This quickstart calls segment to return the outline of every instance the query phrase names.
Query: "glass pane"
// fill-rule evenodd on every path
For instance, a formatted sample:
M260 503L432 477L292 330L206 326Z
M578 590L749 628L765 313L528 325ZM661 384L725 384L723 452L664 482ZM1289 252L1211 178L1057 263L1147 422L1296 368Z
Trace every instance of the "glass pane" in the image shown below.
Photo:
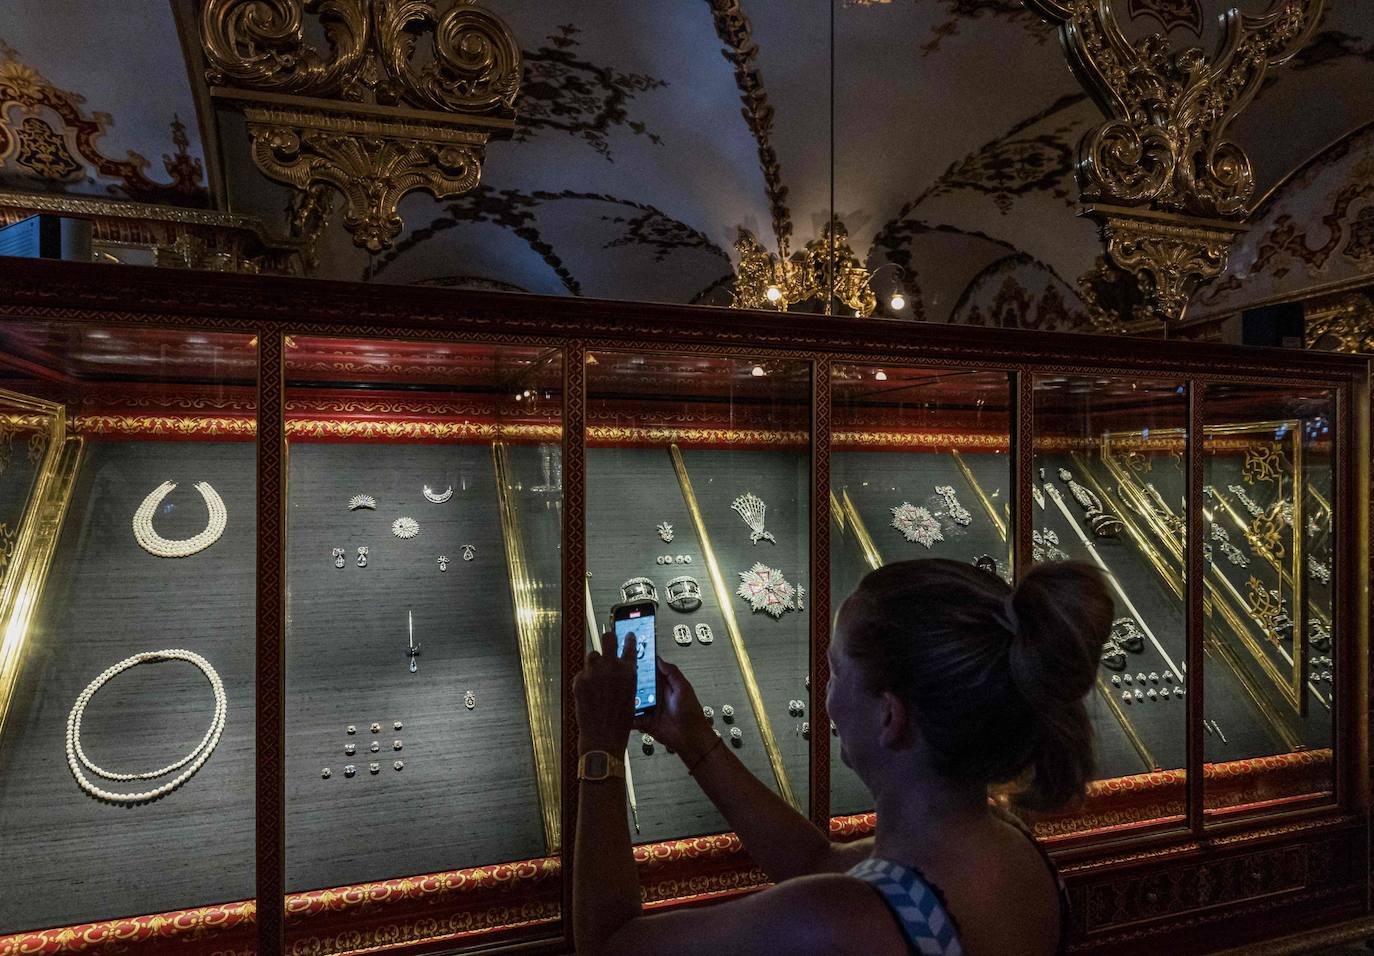
M1329 389L1212 385L1206 391L1204 442L1204 508L1208 579L1207 760L1206 806L1211 810L1231 810L1261 801L1332 791L1334 654L1332 570L1332 447L1334 402ZM1230 674L1257 713L1245 723L1233 707L1226 677ZM1266 757L1263 791L1256 790L1255 757Z
M971 561L1010 579L1010 498L1011 480L1009 382L1005 373L836 364L832 369L832 447L831 604L835 614L866 573L889 561L936 556ZM831 737L831 813L845 815L873 810L873 799L857 776L843 763L839 737ZM925 522L909 536L899 527L899 510Z
M250 899L254 895L255 753L256 346L250 335L6 322L0 328L0 662L0 830L5 836L5 875L0 880L0 934ZM69 719L77 729L64 748Z
M656 642L660 656L683 669L717 729L756 776L805 813L808 797L809 626L805 608L809 585L810 363L607 351L588 358L587 506L589 623L604 626L630 579L648 578L658 599ZM661 744L634 737L629 756L632 829L641 843L725 830L725 821L687 775L682 762Z
M1053 833L1174 820L1185 812L1186 714L1186 609L1184 587L1185 472L1187 397L1184 383L1166 380L1144 381L1091 377L1036 376L1034 386L1033 562L1076 560L1093 564L1106 573L1115 606L1111 639L1104 651L1095 691L1086 700L1097 737L1097 783L1090 786L1087 805L1073 818L1039 824ZM1133 777L1128 787L1119 780Z
M287 889L296 892L545 857L560 849L559 754L562 471L562 355L547 348L295 336L289 339L286 360L289 455L287 586ZM513 890L532 909L520 919L546 928L558 915L558 883L547 879ZM403 933L452 935L442 927L423 929L397 912Z

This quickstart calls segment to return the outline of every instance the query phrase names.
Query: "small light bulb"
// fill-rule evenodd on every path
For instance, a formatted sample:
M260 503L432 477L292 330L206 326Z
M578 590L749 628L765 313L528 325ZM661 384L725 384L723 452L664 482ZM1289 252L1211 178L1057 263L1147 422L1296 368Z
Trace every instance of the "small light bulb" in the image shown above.
M886 381L888 377L887 376L884 370L878 369L874 376L876 380L881 381Z
M889 304L893 311L898 311L904 308L906 304L905 298L900 289L893 292L890 298Z
M782 291L777 285L770 285L766 291L766 296L769 301L773 303L776 303L782 299Z
M755 365L752 369L751 374L755 377L761 377L765 375L765 371L761 365Z

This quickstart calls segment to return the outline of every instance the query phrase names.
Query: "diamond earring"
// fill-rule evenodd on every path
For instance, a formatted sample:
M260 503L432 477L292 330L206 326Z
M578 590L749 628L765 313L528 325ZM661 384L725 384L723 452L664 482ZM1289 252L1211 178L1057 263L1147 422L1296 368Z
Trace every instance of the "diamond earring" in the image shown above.
M332 553L335 567L341 569L345 567L345 550L342 548L333 548Z
M438 558L438 565L441 572L446 572L448 566L449 560L446 555L440 555Z
M357 566L361 568L367 566L369 549L367 546L359 546L357 554Z

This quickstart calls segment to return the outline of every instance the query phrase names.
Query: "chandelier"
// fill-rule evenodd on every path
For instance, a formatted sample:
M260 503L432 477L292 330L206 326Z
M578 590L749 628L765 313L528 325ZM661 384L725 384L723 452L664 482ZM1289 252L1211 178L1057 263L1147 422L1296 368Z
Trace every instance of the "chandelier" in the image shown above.
M739 258L731 307L743 309L774 309L784 312L798 303L812 302L820 304L824 314L831 315L834 301L840 302L857 317L870 317L877 308L878 301L871 282L877 272L889 265L901 272L900 266L889 262L872 271L864 267L849 245L847 231L841 222L833 220L834 265L833 270L833 300L829 293L831 279L829 266L832 242L832 226L828 223L819 237L807 243L801 251L788 256L785 244L780 245L782 256L768 252L751 232L741 228L734 246ZM894 312L905 307L905 298L899 285L890 296L888 304Z

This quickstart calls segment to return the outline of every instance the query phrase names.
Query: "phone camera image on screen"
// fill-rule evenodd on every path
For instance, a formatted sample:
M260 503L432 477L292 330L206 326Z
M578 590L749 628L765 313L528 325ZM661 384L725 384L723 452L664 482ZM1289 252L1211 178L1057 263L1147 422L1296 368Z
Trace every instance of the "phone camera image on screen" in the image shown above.
M637 675L635 710L637 714L656 705L655 618L653 612L640 609L630 609L623 618L618 616L615 622L615 638L622 646L626 635L633 634L635 638L636 669Z

